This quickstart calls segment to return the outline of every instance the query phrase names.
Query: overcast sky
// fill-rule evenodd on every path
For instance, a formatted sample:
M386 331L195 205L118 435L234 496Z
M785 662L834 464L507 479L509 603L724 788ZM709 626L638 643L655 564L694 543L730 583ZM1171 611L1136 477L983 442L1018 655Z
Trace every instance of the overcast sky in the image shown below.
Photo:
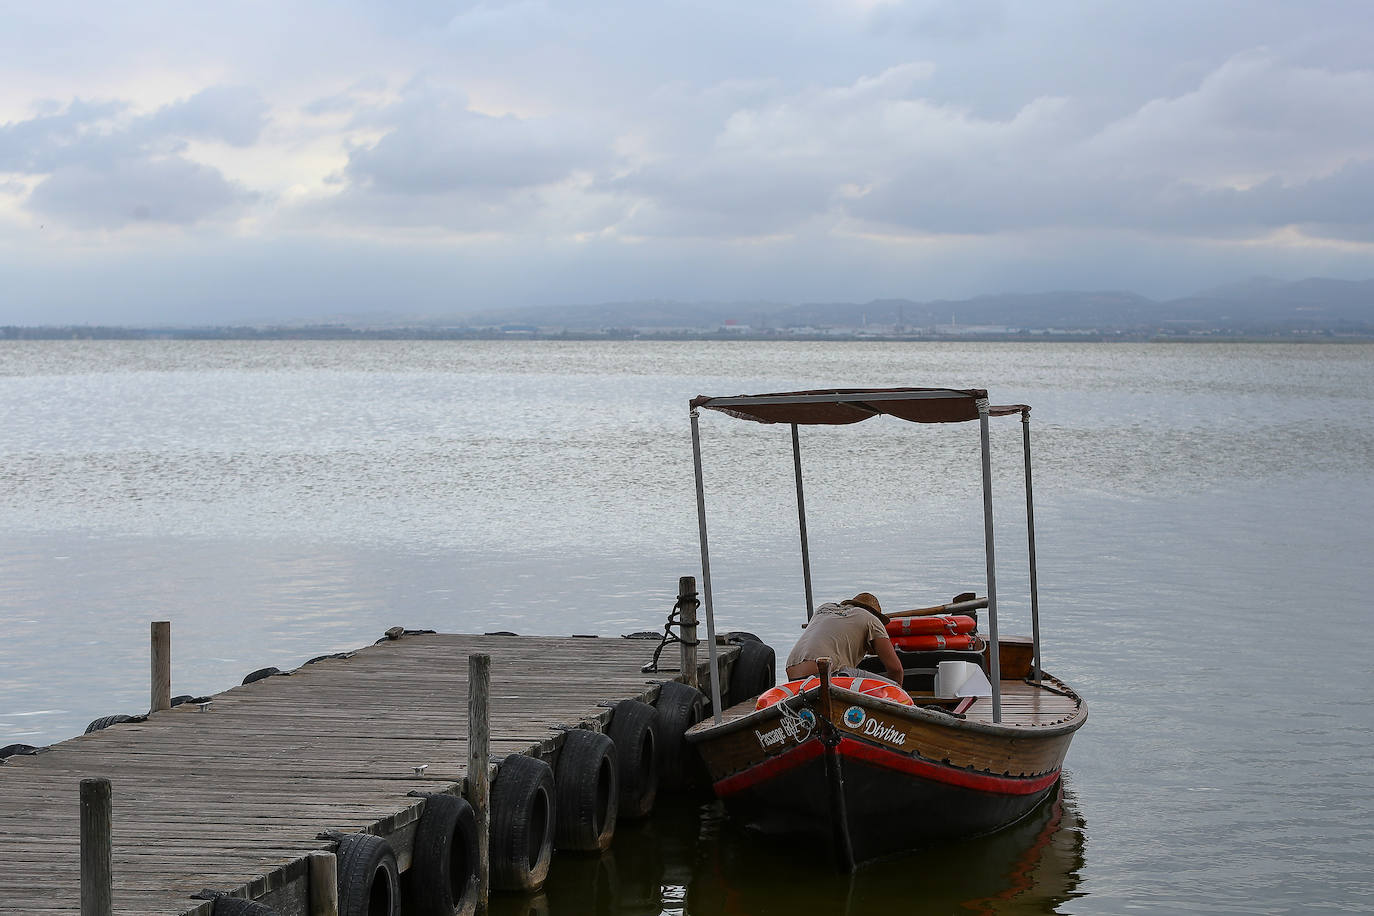
M0 323L200 323L368 313L443 315L497 306L579 304L638 299L787 302L956 297L992 292L1112 288L1165 297L1251 276L1374 278L1374 5L1365 0L1080 2L989 0L785 0L574 2L291 0L215 3L0 2Z

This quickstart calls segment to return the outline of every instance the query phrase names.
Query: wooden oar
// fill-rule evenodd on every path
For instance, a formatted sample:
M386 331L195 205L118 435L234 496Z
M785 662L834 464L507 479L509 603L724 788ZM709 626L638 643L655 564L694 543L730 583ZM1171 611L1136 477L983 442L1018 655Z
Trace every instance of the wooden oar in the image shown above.
M898 611L886 614L887 618L899 618L948 614L956 614L967 611L986 608L989 600L985 597L975 599L949 603L932 607L920 608Z

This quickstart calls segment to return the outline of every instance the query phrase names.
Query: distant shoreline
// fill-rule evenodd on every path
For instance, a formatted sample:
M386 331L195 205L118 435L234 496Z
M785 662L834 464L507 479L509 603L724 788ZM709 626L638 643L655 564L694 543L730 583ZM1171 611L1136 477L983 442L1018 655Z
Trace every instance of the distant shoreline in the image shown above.
M756 331L656 331L645 329L610 329L602 331L563 329L513 331L496 328L353 328L338 326L312 326L293 328L214 327L210 328L155 328L96 326L30 327L0 326L0 341L47 341L68 340L91 341L175 340L192 341L492 341L637 341L650 342L695 341L739 342L990 343L998 342L1037 343L1374 343L1374 333L1322 330L1229 333L1225 331L1170 333L1157 330L1008 332L988 333L791 333L780 330Z

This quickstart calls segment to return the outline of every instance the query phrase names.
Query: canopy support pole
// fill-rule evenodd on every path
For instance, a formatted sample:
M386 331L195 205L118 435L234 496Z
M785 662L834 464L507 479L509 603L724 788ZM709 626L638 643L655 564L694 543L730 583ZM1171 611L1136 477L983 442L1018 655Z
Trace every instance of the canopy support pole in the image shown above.
M979 398L977 403L979 413L984 513L985 545L987 576L989 632L989 679L992 688L993 710L993 723L1001 723L1000 659L997 610L993 515L989 428L989 406L987 400Z
M723 722L721 703L721 688L713 609L708 546L698 413L695 407L690 412L701 557L702 563L704 599L706 616L710 670L712 709L715 725Z
M798 424L792 423L791 429L798 512L807 619L811 620L813 616L813 594L806 518L799 441Z
M1032 472L1029 415L1029 409L1022 410L1023 440L1029 555L1029 578L1031 603L1033 651L1032 662L1032 681L1039 683L1041 679L1041 652L1038 605L1038 582L1032 487Z

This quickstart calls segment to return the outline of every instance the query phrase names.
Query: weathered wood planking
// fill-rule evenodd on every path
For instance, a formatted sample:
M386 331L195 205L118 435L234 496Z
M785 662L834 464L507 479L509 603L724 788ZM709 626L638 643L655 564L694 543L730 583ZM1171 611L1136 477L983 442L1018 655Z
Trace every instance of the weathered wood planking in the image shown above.
M79 780L107 776L113 788L114 904L120 916L209 915L213 906L189 896L203 889L243 892L292 912L306 882L308 854L330 845L316 836L323 830L366 831L390 838L405 869L423 801L406 793L453 790L466 776L468 657L476 652L491 655L491 753L495 759L518 751L552 757L561 741L559 726L604 726L612 703L632 697L653 701L658 683L676 672L648 676L639 671L656 646L651 640L417 635L365 648L349 659L331 658L219 694L206 711L186 705L154 713L144 722L122 724L63 742L40 755L10 758L0 772L0 913L79 913Z

